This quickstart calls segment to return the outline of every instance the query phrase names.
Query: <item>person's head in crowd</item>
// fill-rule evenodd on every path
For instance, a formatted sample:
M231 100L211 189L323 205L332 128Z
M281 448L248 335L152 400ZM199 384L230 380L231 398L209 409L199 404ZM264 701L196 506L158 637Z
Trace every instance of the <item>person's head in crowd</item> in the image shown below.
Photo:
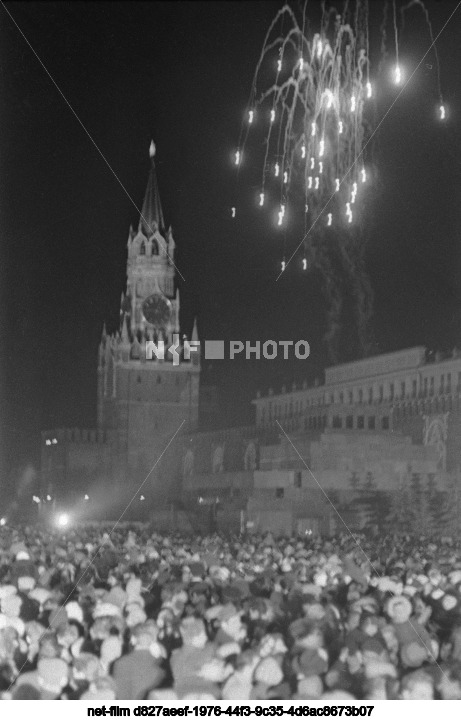
M443 700L461 700L461 662L457 662L453 664L440 666L440 676L437 685L437 689L440 695Z
M427 673L422 670L419 670L406 674L401 681L401 698L404 700L433 700L434 696L434 685L432 677Z

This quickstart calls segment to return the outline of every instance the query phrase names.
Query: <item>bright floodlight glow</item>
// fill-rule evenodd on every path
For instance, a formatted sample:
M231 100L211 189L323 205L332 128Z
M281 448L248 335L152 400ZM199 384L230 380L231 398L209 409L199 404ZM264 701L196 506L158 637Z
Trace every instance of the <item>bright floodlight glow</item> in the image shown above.
M87 500L88 502L89 498L88 494L85 494L84 499L86 502Z
M6 518L2 517L1 519L0 517L0 526L5 526L6 524Z
M314 169L315 165L315 159L312 156L311 160L310 167L312 169Z
M271 114L270 118L271 122L274 122L275 118L275 110L273 109L271 110Z
M396 65L395 69L394 70L394 81L396 85L399 85L401 83L402 79L402 74L401 69L399 65Z
M351 112L355 112L356 108L356 99L354 95L351 98Z
M262 206L264 205L264 201L265 195L264 193L260 193L260 196L259 205Z
M286 262L284 261L282 261L281 266L281 271L284 272L286 267Z
M323 172L323 162L321 161L319 161L319 173L322 174Z
M288 173L286 170L284 173L284 183L287 184L288 182Z
M308 189L311 189L312 187L313 180L312 176L308 176Z
M232 218L235 218L236 214L236 208L234 207L233 206L231 210L232 214Z
M319 155L321 158L324 154L325 144L325 142L323 138L320 140L319 149Z
M46 496L46 500L48 501L51 501L52 499L50 495L49 494Z
M53 438L52 440L52 444L57 444L58 442L56 438Z
M338 126L338 133L341 134L343 133L343 122L341 121L339 121Z
M241 156L240 157L240 152L238 149L235 154L235 165L239 165L240 164L240 160Z
M139 500L142 501L146 500L145 499L145 496L143 495L141 495Z
M58 516L57 521L57 525L62 528L66 527L69 523L69 518L68 514L63 513Z
M311 127L311 135L312 137L316 135L316 133L317 127L315 122L312 122Z
M319 178L317 175L315 178L315 185L314 187L316 190L319 189Z
M332 213L328 213L327 220L328 227L329 226L333 225L332 224Z
M249 112L249 120L248 118L250 125L253 121L254 117L254 112L255 111L251 110Z
M366 173L365 168L362 168L361 171L361 177L362 183L365 183L366 181Z
M367 82L366 84L367 94L367 98L371 98L372 96L372 86L370 82Z
M51 445L51 441L50 439L46 439L45 443L46 443L47 446Z
M317 47L317 58L321 58L323 50L323 44L321 40L319 39Z
M275 165L275 177L278 177L280 169L279 165L277 162Z
M446 118L446 111L444 105L441 105L439 109L440 111L440 119L443 120Z
M277 62L277 71L280 72L282 68L282 62L280 58Z
M301 157L304 159L306 156L306 147L303 143L301 150Z
M303 258L303 270L306 270L307 268L307 259L305 258Z
M303 70L304 62L303 57L300 57L299 62L299 68L301 72Z
M335 181L335 192L338 192L340 188L340 182L339 178L336 178Z

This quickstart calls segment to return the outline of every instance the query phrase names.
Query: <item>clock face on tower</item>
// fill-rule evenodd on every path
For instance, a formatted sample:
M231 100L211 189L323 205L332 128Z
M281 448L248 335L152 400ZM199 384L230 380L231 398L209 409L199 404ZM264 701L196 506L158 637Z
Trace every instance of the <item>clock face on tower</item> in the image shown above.
M154 293L145 300L142 305L142 310L145 320L150 324L157 328L166 328L170 323L172 312L172 306L169 300L163 295L158 293Z

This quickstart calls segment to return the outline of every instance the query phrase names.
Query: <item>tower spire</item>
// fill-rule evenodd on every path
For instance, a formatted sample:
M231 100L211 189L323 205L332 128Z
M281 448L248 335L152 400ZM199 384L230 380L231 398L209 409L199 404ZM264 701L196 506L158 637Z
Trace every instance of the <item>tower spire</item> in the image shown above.
M149 150L149 154L151 161L151 165L148 182L143 202L139 227L146 237L150 237L158 229L163 236L165 233L165 226L158 188L155 166L155 160L156 148L152 139Z

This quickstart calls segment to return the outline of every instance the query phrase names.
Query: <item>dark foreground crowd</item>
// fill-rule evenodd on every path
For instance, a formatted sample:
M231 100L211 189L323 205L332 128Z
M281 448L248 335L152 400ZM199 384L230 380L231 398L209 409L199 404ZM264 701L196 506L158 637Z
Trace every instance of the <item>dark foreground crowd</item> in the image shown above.
M332 540L287 538L276 539L270 535L226 539L217 535L204 538L164 537L145 529L115 531L109 535L103 528L78 528L58 534L32 527L19 529L3 528L0 534L0 689L1 699L190 699L194 700L437 699L461 699L461 545L449 538L434 541L397 536L376 539L341 537Z

